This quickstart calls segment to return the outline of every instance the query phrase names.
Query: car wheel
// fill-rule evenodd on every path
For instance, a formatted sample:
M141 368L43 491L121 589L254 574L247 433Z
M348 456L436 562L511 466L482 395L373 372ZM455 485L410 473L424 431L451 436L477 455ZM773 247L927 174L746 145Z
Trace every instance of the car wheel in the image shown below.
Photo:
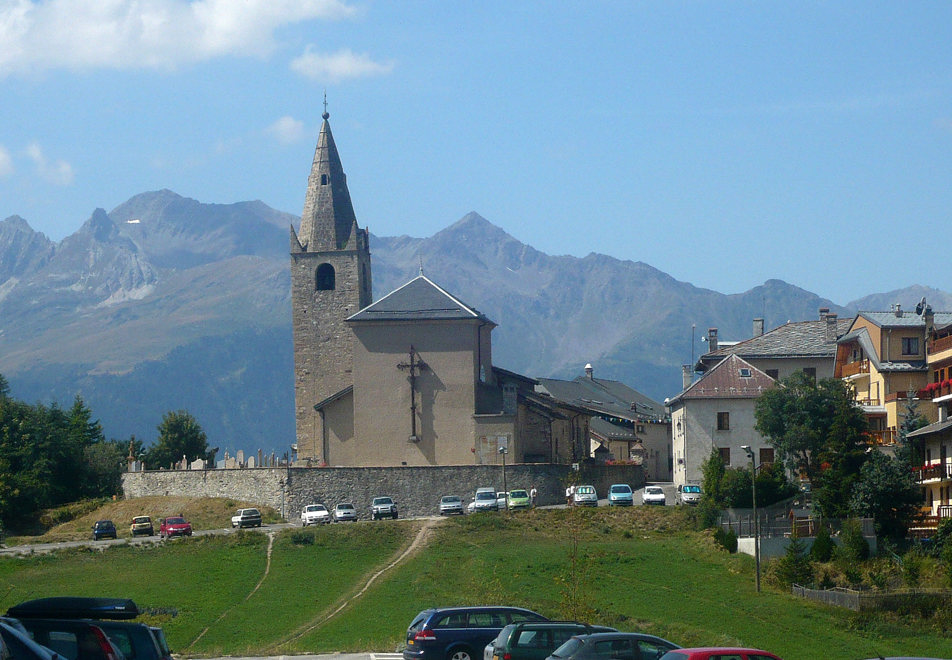
M466 648L459 648L447 654L447 660L472 660L472 654L470 650Z

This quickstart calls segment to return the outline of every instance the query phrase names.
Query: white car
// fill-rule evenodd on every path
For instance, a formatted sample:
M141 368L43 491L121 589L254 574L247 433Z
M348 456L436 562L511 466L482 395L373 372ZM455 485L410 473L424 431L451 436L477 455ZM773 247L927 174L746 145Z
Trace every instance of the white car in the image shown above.
M664 506L666 503L665 495L663 489L658 486L646 486L642 493L642 504L647 505L651 505L651 504Z
M346 503L340 503L335 506L334 514L333 514L335 522L350 521L357 521L357 513L353 504L345 502Z
M441 498L439 508L439 512L441 516L454 514L463 515L464 513L463 504L461 499L459 496L451 495L446 495Z
M575 506L587 506L596 507L598 503L598 498L594 486L590 485L582 485L577 486L572 497L572 504Z
M323 504L313 504L303 507L301 514L301 522L304 527L313 524L326 524L331 522L331 517L330 513Z

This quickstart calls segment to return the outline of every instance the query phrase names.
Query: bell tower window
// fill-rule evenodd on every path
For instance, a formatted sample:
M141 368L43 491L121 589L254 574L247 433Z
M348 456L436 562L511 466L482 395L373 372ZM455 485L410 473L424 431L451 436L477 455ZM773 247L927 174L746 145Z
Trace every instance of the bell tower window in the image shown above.
M319 266L316 272L316 290L335 290L335 270L330 264L324 263Z
M321 174L321 185L325 187L328 183L328 175L326 174Z

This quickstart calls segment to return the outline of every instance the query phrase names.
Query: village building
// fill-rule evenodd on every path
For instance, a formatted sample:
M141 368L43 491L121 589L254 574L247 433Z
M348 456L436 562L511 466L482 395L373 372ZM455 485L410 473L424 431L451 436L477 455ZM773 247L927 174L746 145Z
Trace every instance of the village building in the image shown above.
M423 274L376 301L372 300L372 266L368 230L358 226L339 154L325 112L314 158L299 232L291 228L290 242L297 446L298 462L313 465L356 466L406 466L549 462L574 462L585 456L590 410L536 394L536 380L493 366L491 333L497 324Z
M545 378L538 379L537 391L562 403L575 405L591 411L592 416L589 428L588 455L601 461L632 462L641 465L648 480L670 481L672 476L671 423L663 404L653 400L620 381L595 378L592 364L586 364L585 374L570 381Z

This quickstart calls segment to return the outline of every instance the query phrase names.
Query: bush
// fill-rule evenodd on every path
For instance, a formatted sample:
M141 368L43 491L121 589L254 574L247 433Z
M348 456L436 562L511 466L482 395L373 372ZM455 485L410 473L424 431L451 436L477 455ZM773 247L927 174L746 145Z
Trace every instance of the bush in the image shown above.
M734 531L731 529L725 531L722 527L715 528L714 537L715 541L726 550L732 554L736 553L738 545L737 537Z
M315 538L314 533L302 530L296 530L291 535L291 542L295 545L313 545L315 542Z
M828 525L823 524L821 519L814 542L810 550L809 555L812 561L824 563L830 561L834 553L835 545L832 539Z
M865 560L869 558L869 544L862 535L862 530L861 523L856 519L848 519L843 521L840 538L841 542L835 553L837 559L847 563L852 563Z

